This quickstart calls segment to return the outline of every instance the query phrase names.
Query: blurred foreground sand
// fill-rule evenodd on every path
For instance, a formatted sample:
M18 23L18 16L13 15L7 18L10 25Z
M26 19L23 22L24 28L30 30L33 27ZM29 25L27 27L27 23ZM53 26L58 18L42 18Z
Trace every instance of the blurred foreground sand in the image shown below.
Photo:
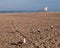
M52 12L48 13L50 12L37 12L35 13L0 13L0 48L60 48L60 13L58 12L54 12L56 13ZM23 39L26 38L26 43L23 43ZM50 26L53 26L53 29L50 28Z

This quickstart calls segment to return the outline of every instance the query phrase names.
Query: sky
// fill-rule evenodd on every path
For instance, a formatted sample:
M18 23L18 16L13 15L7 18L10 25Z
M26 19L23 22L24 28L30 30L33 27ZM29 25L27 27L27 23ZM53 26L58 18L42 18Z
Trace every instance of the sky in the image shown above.
M0 0L0 11L2 11L9 10L7 11L12 10L10 11L15 10L13 11L22 10L20 11L25 10L32 10L37 11L35 10L40 10L45 6L49 7L48 8L48 11L60 11L60 0Z

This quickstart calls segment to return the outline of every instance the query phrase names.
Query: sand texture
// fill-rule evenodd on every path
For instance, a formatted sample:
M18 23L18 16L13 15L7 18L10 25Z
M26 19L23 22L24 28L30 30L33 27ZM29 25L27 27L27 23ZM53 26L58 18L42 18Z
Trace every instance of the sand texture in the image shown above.
M35 13L0 13L0 48L60 48L60 13L58 12L53 13L55 12L37 12ZM23 42L24 37L26 39L26 43Z

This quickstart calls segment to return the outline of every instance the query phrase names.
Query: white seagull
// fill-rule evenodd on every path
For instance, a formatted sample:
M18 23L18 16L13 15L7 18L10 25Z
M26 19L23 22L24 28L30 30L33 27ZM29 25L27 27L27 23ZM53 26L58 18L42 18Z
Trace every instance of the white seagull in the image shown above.
M45 7L44 6L43 11L47 12L48 8L49 7Z

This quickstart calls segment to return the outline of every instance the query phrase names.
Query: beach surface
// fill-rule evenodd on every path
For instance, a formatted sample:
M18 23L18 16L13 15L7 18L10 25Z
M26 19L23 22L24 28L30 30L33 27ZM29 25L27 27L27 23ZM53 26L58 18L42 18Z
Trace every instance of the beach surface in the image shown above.
M0 13L0 48L60 48L60 12L33 12L35 13L31 12L33 13ZM24 44L24 38L26 39L25 42L26 41Z

